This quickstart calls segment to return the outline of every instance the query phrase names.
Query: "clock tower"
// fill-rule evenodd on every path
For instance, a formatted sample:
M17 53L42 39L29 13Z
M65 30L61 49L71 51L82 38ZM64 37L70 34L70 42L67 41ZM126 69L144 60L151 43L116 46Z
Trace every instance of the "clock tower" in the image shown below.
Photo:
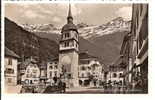
M61 38L59 42L59 67L61 75L61 79L63 77L66 81L67 85L70 87L77 87L78 85L78 67L79 53L78 55L79 51L79 41L78 43L79 38L78 31L76 26L73 22L73 19L71 11L71 5L69 5L69 8L67 20L67 24L62 27L61 34Z

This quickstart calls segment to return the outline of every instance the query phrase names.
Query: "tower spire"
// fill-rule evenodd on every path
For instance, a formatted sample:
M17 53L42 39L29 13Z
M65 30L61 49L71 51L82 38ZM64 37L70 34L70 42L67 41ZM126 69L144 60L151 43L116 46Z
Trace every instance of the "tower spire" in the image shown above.
M69 8L68 15L67 19L68 23L73 23L73 19L71 9L71 4L69 2Z
M69 2L69 8L68 17L72 17L71 8L71 4Z

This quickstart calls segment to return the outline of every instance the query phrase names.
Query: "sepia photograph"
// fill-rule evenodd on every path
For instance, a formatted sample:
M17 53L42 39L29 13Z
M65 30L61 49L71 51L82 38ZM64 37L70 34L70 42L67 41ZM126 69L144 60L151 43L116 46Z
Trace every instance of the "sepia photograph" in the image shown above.
M109 3L70 3L5 3L4 8L4 34L5 38L4 57L4 70L5 93L10 94L24 94L28 93L35 94L33 93L42 94L148 94L148 3L120 3L115 4Z

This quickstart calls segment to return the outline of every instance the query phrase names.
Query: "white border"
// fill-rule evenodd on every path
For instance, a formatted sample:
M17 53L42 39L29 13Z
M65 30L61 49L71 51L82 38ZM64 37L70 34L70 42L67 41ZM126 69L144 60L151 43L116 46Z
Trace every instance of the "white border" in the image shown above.
M155 45L154 47L155 39L155 24L152 22L155 22L154 17L155 19L155 12L154 10L155 8L153 4L155 4L153 1L154 0L149 1L149 38L149 75L149 94L143 94L145 95L139 94L4 94L4 71L3 73L4 65L4 3L24 3L22 2L12 2L4 1L2 0L2 6L1 10L2 14L1 21L2 22L1 29L1 50L2 50L1 55L2 60L1 62L2 66L1 77L2 83L1 81L2 87L2 99L5 100L42 100L79 100L83 99L86 100L94 100L98 99L109 100L134 100L138 99L145 100L153 100L154 96L153 96L155 91L154 86L155 88L154 84L155 80L154 81L155 74L154 76L155 66L153 66L155 63L153 56L155 57ZM123 3L121 2L97 2L93 0L94 1L84 2L85 3ZM68 3L68 1L66 2L62 2L58 1L60 2L50 2L51 3ZM50 3L46 1L43 2L43 1L41 2L32 2L35 3ZM73 2L76 3L84 3L82 2ZM125 3L133 3L131 2L122 2ZM31 2L23 2L26 3L33 3ZM148 3L148 0L147 2L144 3ZM72 0L71 0L71 4L72 2Z
M9 1L4 0L5 3L33 3L31 2L36 3L70 3L68 2L75 3L134 3L132 2L137 3L147 3L150 1L148 0L39 0L41 1L33 0L28 0L22 1L24 0L18 1L14 0L16 1L11 1L7 0Z

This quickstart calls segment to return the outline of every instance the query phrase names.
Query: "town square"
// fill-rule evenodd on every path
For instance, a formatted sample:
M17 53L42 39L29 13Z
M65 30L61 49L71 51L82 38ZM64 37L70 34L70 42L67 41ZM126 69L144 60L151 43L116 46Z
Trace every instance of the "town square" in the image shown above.
M33 5L29 4L25 5L15 4L9 4L5 6L5 34L5 51L4 64L5 92L8 93L32 93L55 94L59 93L70 94L87 94L91 93L96 94L144 94L148 93L148 4L77 4L68 3L64 4L40 4ZM124 19L125 13L128 18ZM27 9L27 11L22 11L22 9ZM28 10L30 8L33 10ZM57 16L61 18L60 20Z

